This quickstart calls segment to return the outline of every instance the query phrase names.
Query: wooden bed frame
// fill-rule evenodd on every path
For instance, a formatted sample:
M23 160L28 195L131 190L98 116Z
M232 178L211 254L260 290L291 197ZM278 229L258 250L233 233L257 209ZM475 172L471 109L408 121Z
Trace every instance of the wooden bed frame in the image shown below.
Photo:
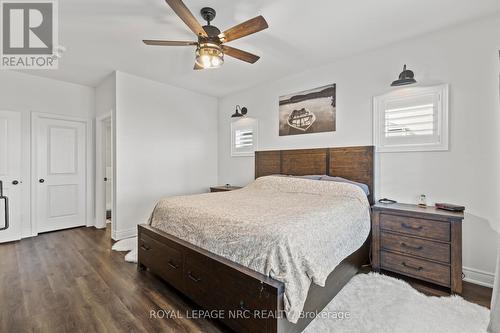
M301 332L314 318L309 314L321 311L356 273L362 265L368 263L369 240L359 249L341 262L329 276L325 288L312 284L303 310L307 315L300 319L297 324L290 323L283 314L283 301L284 287L283 283L198 247L162 231L147 225L139 225L139 242L138 265L139 270L148 269L177 289L205 310L222 311L224 317L221 321L236 332L283 333L292 333ZM325 174L346 178L369 185L370 191L369 202L373 203L374 179L373 146L356 147L328 148L295 150L261 151L255 153L255 177L276 174L294 175Z

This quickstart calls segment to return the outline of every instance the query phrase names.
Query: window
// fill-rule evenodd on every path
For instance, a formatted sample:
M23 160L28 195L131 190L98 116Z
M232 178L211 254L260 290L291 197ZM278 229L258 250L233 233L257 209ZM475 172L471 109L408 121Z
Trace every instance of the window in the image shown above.
M256 119L244 117L235 121L231 124L231 156L254 156L254 153L257 148L258 125L258 121Z
M441 86L403 88L374 98L374 142L378 152L423 151L448 150L448 85L439 85Z

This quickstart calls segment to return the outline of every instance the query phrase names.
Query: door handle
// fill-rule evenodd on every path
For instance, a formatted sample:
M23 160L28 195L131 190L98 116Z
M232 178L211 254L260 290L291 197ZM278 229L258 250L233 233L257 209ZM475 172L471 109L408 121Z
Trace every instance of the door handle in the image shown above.
M0 231L5 230L9 228L9 204L8 199L7 197L3 195L3 183L4 182L0 181L0 200L4 200L4 207L5 211L4 216L4 227L2 227L1 226Z
M43 183L46 181L43 179L39 179L39 183Z
M17 180L13 180L15 181L12 181L13 186L14 185L18 185L20 182Z

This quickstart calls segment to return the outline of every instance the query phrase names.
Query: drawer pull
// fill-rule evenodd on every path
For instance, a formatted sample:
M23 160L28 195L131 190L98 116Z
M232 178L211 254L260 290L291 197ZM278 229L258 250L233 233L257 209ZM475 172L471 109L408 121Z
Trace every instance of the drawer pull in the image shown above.
M141 249L146 250L144 251L148 251L152 249L151 248L144 244L141 244Z
M423 228L423 226L413 227L412 226L405 223L401 223L401 226L404 228L417 231L421 231Z
M245 305L244 301L242 301L244 300L240 301L240 309L243 311L248 311L250 310L246 308Z
M201 281L201 278L199 278L192 274L193 273L189 271L188 273L188 277L193 281L197 283Z
M178 269L179 267L179 266L174 264L172 261L168 261L168 265L172 268L174 269Z
M249 317L250 316L254 317L252 315L252 311L246 307L244 302L245 301L241 300L239 305L241 312L242 310L244 314L249 313Z
M423 267L419 266L421 267L417 267L409 265L405 262L402 262L402 265L407 268L417 271L419 271L423 270Z
M402 241L401 246L412 250L422 250L423 248L423 246L412 246L407 244L403 242Z

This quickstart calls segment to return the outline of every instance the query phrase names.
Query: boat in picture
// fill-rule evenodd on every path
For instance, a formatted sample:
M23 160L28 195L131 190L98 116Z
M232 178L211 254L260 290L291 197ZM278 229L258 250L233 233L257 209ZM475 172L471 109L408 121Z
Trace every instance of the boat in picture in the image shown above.
M300 110L293 110L290 114L287 121L288 125L293 128L297 129L301 131L307 131L310 127L316 120L316 116L311 112L305 108L301 108Z

